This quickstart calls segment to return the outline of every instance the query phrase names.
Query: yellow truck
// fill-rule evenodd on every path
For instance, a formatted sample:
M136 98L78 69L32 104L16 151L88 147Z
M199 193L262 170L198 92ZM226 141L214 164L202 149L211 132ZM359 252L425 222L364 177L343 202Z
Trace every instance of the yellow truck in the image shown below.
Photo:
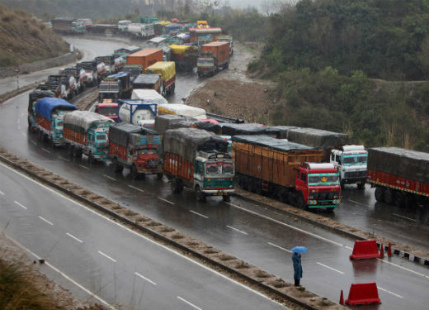
M175 89L176 73L176 66L174 61L160 61L146 68L145 73L152 73L160 75L164 85L164 90L162 94L164 97L168 95L173 94Z

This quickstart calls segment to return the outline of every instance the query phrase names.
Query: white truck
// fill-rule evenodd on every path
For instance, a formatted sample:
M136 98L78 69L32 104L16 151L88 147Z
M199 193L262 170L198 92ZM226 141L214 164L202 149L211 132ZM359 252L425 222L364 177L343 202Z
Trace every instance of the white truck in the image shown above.
M330 162L333 163L339 172L341 187L343 188L345 184L357 184L358 189L364 189L366 181L367 171L367 165L368 153L365 149L363 145L345 145L340 149L335 149L331 150Z
M131 36L136 38L137 39L147 39L152 38L155 34L154 29L154 25L152 24L135 23L131 23L127 25L127 31L130 35Z
M177 103L169 103L165 104L159 104L158 107L158 114L160 115L164 115L169 114L186 116L191 117L197 119L207 119L206 110L201 108L190 106L185 104Z

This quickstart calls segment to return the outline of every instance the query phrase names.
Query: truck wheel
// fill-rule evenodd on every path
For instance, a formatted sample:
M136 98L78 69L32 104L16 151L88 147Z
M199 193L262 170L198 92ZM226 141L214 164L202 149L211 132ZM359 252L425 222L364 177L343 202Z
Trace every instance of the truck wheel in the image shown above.
M132 165L131 170L131 175L132 179L136 180L137 179L139 178L139 172L138 174L137 169L135 165Z
M175 90L175 84L172 84L170 90L171 88L170 93L170 94L174 94Z
M226 202L230 202L231 200L231 199L230 195L224 195L223 197L223 201Z
M179 193L183 190L183 186L179 180L175 178L173 178L170 182L170 186L173 193Z
M378 202L383 202L384 198L383 199L384 195L384 189L381 187L376 187L375 192L375 197Z
M120 165L116 157L115 159L114 157L113 162L113 168L115 173L121 173L123 170L123 166Z
M393 191L390 189L386 189L384 193L384 202L388 204L393 204L394 199L393 198Z
M296 202L296 207L298 207L300 209L305 209L306 205L305 204L304 198L303 198L302 194L298 194L298 196Z
M95 163L95 159L91 151L88 155L88 162L91 164Z
M206 197L205 193L202 192L200 186L197 185L195 189L196 195L196 197L197 201L204 202L206 201Z
M361 190L365 189L365 182L361 182L361 183L357 185L358 189Z

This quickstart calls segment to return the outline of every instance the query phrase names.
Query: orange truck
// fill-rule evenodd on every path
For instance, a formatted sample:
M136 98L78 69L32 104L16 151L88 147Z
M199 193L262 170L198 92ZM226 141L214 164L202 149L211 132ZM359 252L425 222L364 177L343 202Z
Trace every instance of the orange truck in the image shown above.
M142 67L142 71L144 72L146 68L156 63L156 62L163 61L163 49L146 48L132 54L128 55L127 60L126 59L127 64L134 64L141 65Z
M206 76L212 76L216 74L220 69L227 69L229 66L230 50L230 46L228 42L217 41L205 44L201 46L201 52L198 58L197 63L197 72L199 77Z

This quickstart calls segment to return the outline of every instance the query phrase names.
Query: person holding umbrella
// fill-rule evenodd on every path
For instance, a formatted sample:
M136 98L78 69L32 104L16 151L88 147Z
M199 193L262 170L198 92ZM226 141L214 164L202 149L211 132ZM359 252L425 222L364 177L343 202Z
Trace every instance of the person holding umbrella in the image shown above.
M293 252L292 258L294 270L294 285L296 286L300 286L300 279L301 279L303 275L303 271L301 261L301 254L299 253L304 253L308 252L308 248L301 246L297 246L290 250Z

